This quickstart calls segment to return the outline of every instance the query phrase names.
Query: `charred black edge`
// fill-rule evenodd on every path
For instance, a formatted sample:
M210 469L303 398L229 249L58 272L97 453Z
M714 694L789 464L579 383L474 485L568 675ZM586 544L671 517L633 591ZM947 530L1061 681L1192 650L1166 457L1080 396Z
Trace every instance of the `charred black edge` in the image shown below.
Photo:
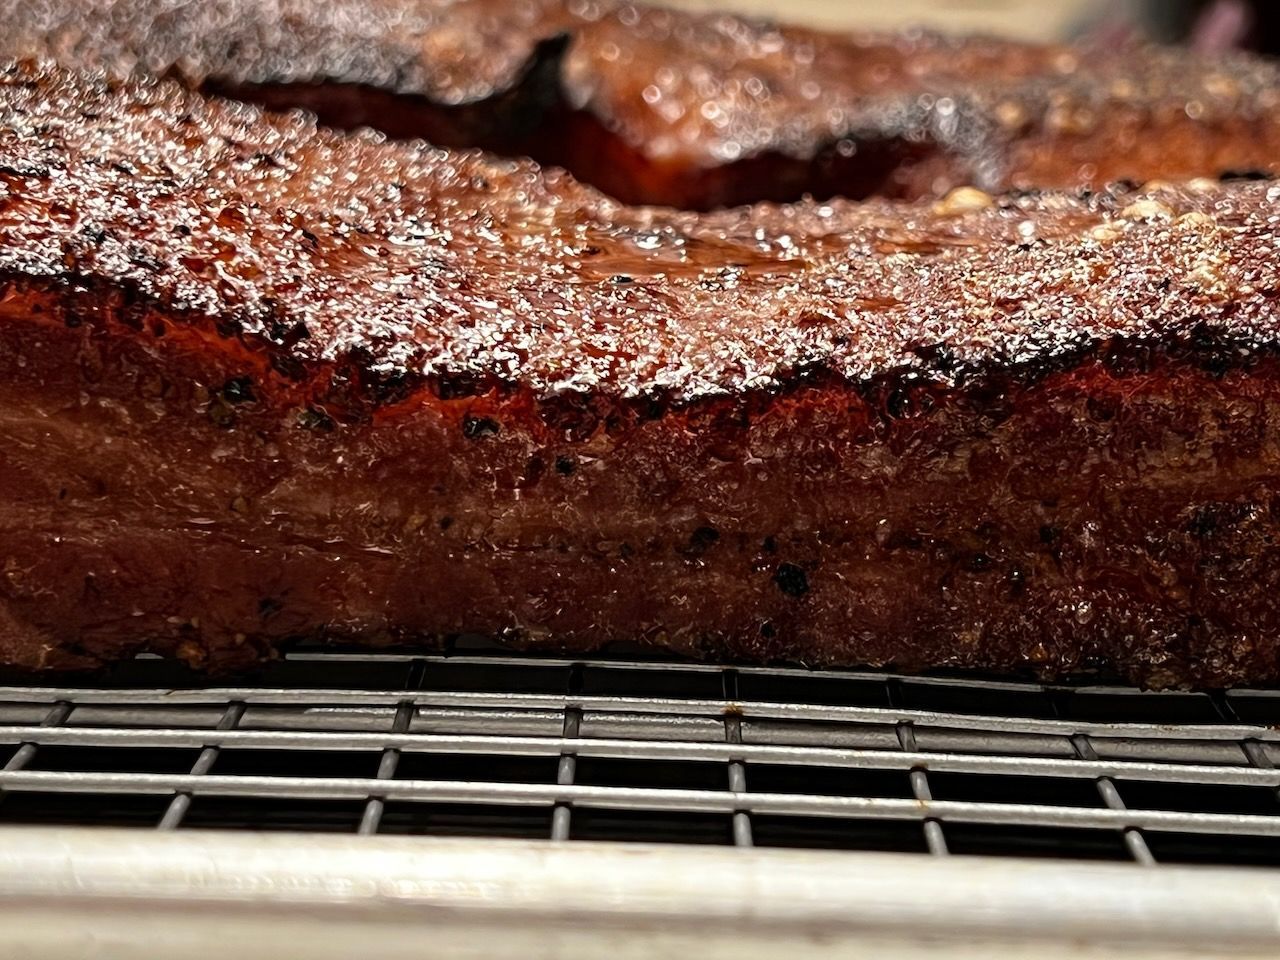
M1082 336L1045 357L1022 362L995 355L978 363L958 361L943 344L921 344L913 350L922 363L887 371L863 381L853 381L819 361L789 372L777 387L685 398L658 391L635 397L610 396L607 392L533 395L535 412L546 428L572 442L583 442L602 432L611 435L672 414L730 432L748 427L753 419L808 391L846 391L869 411L869 441L895 422L926 415L945 399L958 398L995 424L1013 414L1011 396L1055 375L1097 362L1117 377L1147 374L1169 363L1184 364L1216 378L1251 367L1266 357L1280 356L1280 339L1255 343L1212 323L1192 323L1168 336L1098 339ZM118 328L122 335L162 338L170 325L205 325L227 339L236 339L271 370L281 393L300 397L327 430L369 422L376 414L391 417L414 404L424 391L437 400L462 401L497 411L504 400L529 392L529 386L496 377L483 370L458 369L426 375L403 369L373 372L373 354L359 346L334 364L306 360L295 352L300 339L272 338L269 318L245 310L211 318L176 311L146 294L132 281L73 274L42 278L0 269L0 298L12 292L52 295L56 320L70 327ZM272 391L268 383L256 384L255 400L266 401ZM495 414L477 414L496 426L486 436L502 428Z
M571 441L585 441L601 432L614 433L673 414L696 420L708 418L719 427L745 426L774 407L809 391L831 392L846 391L872 412L875 428L924 415L948 398L958 397L997 424L1012 413L1010 394L1031 388L1052 377L1096 362L1117 378L1153 373L1170 363L1186 365L1215 378L1252 367L1265 358L1280 356L1280 340L1262 343L1247 340L1211 324L1197 323L1174 335L1100 340L1083 336L1048 356L1028 362L994 356L981 364L958 362L944 344L921 345L913 351L923 364L888 371L864 380L854 381L819 362L792 371L774 388L757 388L727 396L722 393L684 399L657 391L630 398L579 392L536 397L537 412L544 424ZM422 388L441 401L476 399L490 404L521 392L521 385L473 371L459 371L414 378L415 386L407 396Z

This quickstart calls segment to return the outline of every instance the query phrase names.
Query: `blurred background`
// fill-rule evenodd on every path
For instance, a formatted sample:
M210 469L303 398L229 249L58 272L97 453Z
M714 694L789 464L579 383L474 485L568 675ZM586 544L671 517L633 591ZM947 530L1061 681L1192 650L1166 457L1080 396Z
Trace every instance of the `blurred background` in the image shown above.
M1186 41L1207 50L1240 46L1275 53L1280 25L1280 3L1275 0L1045 0L859 0L661 0L669 5L695 9L716 9L762 15L829 28L846 28L851 24L872 28L891 28L909 25L923 25L955 32L987 32L1033 40L1051 40L1089 36L1106 39L1142 35L1169 42Z
M668 5L690 8L715 9L764 15L829 27L846 27L852 23L875 28L886 28L922 24L950 30L986 30L1036 39L1052 38L1074 29L1105 5L1099 0L954 0L894 0L890 3L873 0L675 0Z

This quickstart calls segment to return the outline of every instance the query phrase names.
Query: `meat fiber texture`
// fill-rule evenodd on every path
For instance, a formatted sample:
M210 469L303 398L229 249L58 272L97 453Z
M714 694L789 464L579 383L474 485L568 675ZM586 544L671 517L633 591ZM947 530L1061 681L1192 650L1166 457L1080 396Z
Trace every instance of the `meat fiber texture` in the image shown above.
M762 205L706 214L623 206L559 173L528 164L319 130L303 115L270 116L159 81L111 81L34 63L0 66L0 664L34 670L91 668L149 649L213 671L242 668L301 638L426 647L457 633L487 633L530 650L588 652L619 640L707 659L981 670L1053 678L1098 672L1153 686L1258 683L1280 679L1280 379L1276 356L1280 187L1251 182L998 199L966 187L938 201Z
M564 167L620 200L703 209L751 201L833 196L931 197L966 184L989 190L1101 187L1114 181L1276 171L1280 147L1280 76L1274 63L1244 56L1199 57L1187 51L1140 47L1121 49L1028 45L982 38L823 32L719 14L695 14L608 0L162 0L0 0L0 56L48 55L71 67L173 75L196 87L279 108L307 107L333 127L371 126L399 138L423 137L438 145L482 148Z

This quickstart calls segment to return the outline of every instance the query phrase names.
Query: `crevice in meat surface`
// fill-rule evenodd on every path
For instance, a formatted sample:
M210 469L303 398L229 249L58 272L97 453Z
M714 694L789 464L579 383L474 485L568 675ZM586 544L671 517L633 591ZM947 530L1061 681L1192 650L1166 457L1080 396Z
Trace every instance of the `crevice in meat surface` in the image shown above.
M480 149L507 157L529 157L544 166L560 167L622 202L704 210L763 201L786 202L806 196L818 198L912 197L931 189L919 181L933 170L947 170L952 163L934 142L922 136L896 137L874 130L819 147L811 158L770 151L722 165L685 167L656 161L612 131L593 113L569 107L555 88L519 86L492 101L455 107L442 106L418 95L392 93L374 88L332 84L224 85L211 81L203 85L205 92L259 105L272 110L303 109L315 114L321 123L346 131L369 127L400 140L424 139L444 147Z

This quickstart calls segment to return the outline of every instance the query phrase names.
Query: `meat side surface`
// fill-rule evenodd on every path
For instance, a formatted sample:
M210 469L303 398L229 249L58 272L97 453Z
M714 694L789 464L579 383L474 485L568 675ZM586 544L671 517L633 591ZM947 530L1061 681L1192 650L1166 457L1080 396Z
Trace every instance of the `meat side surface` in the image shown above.
M1243 56L1203 58L1182 50L1076 48L933 36L828 33L719 14L701 15L612 0L205 0L0 0L0 56L48 55L69 66L176 75L194 87L279 108L304 107L328 124L349 129L367 124L398 138L424 137L437 145L481 148L561 166L623 201L702 209L760 200L794 200L804 195L929 197L969 183L987 190L1100 187L1112 182L1276 171L1280 151L1280 72L1273 63Z
M616 640L727 660L961 668L1055 678L1096 671L1152 686L1260 683L1280 679L1280 367L1277 320L1280 190L1268 183L1195 183L1076 198L1050 193L1001 199L964 189L938 201L765 205L707 214L622 206L560 174L528 164L316 130L311 121L203 99L172 83L105 81L34 63L0 67L0 664L36 670L92 668L145 648L215 671L245 667L299 638L428 645L450 634L481 631L539 651L592 651Z

